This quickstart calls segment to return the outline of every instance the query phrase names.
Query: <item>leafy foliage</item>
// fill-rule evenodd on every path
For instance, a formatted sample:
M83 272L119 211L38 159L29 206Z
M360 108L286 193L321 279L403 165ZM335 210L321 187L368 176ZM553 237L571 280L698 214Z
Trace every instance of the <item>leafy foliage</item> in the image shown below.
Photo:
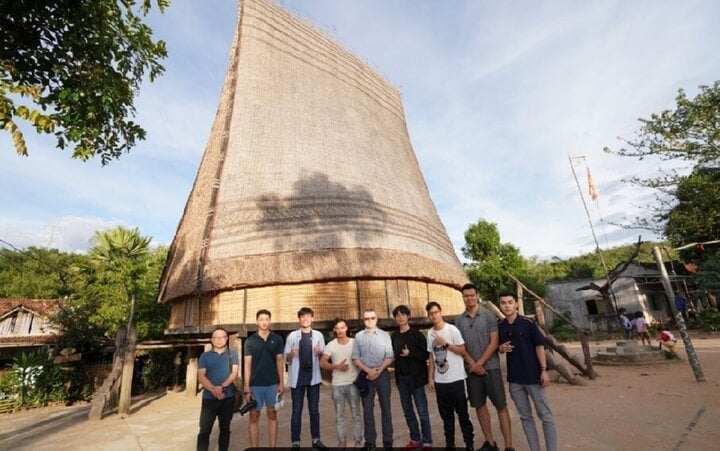
M63 253L57 250L32 247L25 250L0 249L0 297L11 298L25 298L62 299L76 291L78 287L82 282L82 278L76 267L87 259L83 255Z
M81 376L73 367L65 369L54 363L52 359L46 354L40 352L36 353L23 353L14 359L12 370L4 375L2 384L0 388L0 395L10 398L16 398L19 405L23 407L40 407L52 402L70 403L75 401L88 399L89 395Z
M509 243L502 243L496 224L481 219L474 224L470 225L465 234L465 245L462 249L464 256L472 261L466 267L467 276L477 285L481 295L490 299L497 299L497 295L507 287L512 285L512 280L507 276L508 272L516 275L524 272L524 261L516 247Z
M665 234L673 246L680 246L688 243L709 241L720 238L720 205L717 201L720 197L720 168L704 167L696 167L689 175L679 181L673 193L677 203L666 216ZM691 248L683 253L683 256L693 261L700 261L704 259L705 249Z
M168 315L168 305L156 303L158 283L167 253L167 248L149 249L150 238L141 236L137 229L128 229L120 226L110 230L96 233L95 238L96 244L89 252L90 262L80 270L89 282L76 293L75 313L86 316L89 323L105 331L107 336L114 336L120 326L126 325L131 316L133 297L136 303L136 317L134 322L137 328L139 340L157 336L163 333Z
M635 219L637 226L664 233L674 245L717 239L719 219L716 201L720 186L718 172L720 168L720 81L716 81L712 86L699 86L700 92L691 100L682 89L677 93L675 109L651 115L650 119L639 119L642 125L635 139L623 140L626 146L615 151L604 149L619 155L642 159L653 157L682 164L687 163L688 167L671 170L660 169L660 174L653 178L632 178L630 182L638 185L657 189L655 205L649 205L649 216Z
M26 121L40 134L55 133L57 148L73 147L73 158L86 160L99 155L103 165L131 149L138 141L145 138L145 131L130 119L134 114L135 96L146 74L153 80L164 71L161 61L167 56L165 42L153 40L152 31L142 20L151 8L152 0L56 0L36 1L19 0L0 2L0 127L10 133L17 153L27 156L28 150L18 121ZM169 0L155 0L160 11L169 6Z

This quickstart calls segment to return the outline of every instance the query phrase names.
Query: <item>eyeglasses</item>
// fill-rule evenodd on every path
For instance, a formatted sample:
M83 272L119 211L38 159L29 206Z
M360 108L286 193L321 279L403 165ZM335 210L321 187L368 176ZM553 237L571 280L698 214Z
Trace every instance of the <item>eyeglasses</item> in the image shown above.
M364 317L363 320L366 321L375 320L378 318L375 316L371 317Z

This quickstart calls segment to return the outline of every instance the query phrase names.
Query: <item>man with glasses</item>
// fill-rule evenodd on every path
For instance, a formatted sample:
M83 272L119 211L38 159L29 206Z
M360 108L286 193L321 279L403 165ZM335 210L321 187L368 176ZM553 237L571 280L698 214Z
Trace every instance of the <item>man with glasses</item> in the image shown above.
M428 332L428 345L427 350L431 353L428 369L429 389L436 392L438 410L443 422L446 449L455 449L455 414L457 414L466 449L473 450L474 440L474 430L469 416L465 391L465 379L466 375L463 363L466 352L465 344L459 330L454 326L445 322L443 318L441 306L436 301L431 301L425 306L428 317L432 324L432 328Z
M365 372L367 376L369 392L362 400L363 408L365 447L366 451L376 449L377 435L374 414L374 403L375 393L378 394L381 409L383 446L387 449L391 449L393 444L393 432L390 396L390 376L386 370L393 363L393 352L391 339L388 333L377 327L377 313L372 309L365 309L363 313L364 329L356 334L352 355L352 361L361 371Z
M200 417L200 430L197 437L197 450L208 451L209 443L209 437L216 418L218 419L219 426L218 447L220 451L228 450L230 435L230 423L233 415L234 399L234 382L237 377L239 366L239 360L237 352L228 347L228 332L222 328L218 328L212 333L211 342L211 349L201 354L199 361L198 378L204 389Z
M283 343L282 337L270 330L271 314L267 309L261 309L256 314L257 332L246 339L244 350L244 391L246 396L250 396L257 403L254 409L249 412L249 430L250 448L258 448L258 426L260 414L263 407L267 407L269 447L276 447L278 428L275 406L277 396L282 394L284 390L284 376Z
M300 327L288 335L284 350L286 362L288 366L288 378L291 389L292 403L291 430L291 448L299 448L301 443L301 434L303 398L307 396L311 431L312 445L313 449L324 449L328 448L320 441L320 429L319 406L321 375L320 370L320 360L325 348L324 338L321 332L312 329L312 324L314 317L314 311L308 307L302 307L297 314Z

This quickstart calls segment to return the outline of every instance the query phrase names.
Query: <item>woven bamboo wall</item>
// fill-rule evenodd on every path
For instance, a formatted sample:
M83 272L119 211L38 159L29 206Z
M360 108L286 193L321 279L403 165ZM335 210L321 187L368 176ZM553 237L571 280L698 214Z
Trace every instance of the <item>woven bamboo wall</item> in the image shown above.
M266 0L242 0L229 66L216 117L198 173L171 248L161 283L160 301L172 302L171 329L214 324L255 323L254 312L261 306L295 322L295 312L303 305L311 305L322 318L357 315L358 301L385 316L396 304L406 303L421 314L431 294L452 303L460 298L452 287L459 287L467 279L433 204L410 143L400 93L367 65L311 26ZM196 297L201 292L202 302L185 302Z
M394 307L401 304L409 305L414 318L425 318L425 306L431 299L442 304L445 315L456 315L464 310L461 294L456 289L427 282L400 280L361 280L357 281L342 281L249 288L223 292L215 295L203 297L200 303L200 319L197 318L197 299L192 297L173 301L169 327L170 331L220 325L255 324L255 313L261 309L271 310L273 323L297 323L297 310L307 305L315 311L315 321L330 321L339 316L349 320L361 318L362 309L374 308L381 318L390 318Z

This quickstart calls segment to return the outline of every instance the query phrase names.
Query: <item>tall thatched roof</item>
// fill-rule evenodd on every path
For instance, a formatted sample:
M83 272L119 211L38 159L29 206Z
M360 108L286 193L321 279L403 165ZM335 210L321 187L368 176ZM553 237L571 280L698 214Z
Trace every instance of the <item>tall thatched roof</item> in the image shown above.
M239 288L356 279L401 279L429 281L452 287L467 280L432 202L409 140L400 94L369 67L320 32L276 6L263 0L243 0L220 103L207 147L173 243L161 285L161 302Z

